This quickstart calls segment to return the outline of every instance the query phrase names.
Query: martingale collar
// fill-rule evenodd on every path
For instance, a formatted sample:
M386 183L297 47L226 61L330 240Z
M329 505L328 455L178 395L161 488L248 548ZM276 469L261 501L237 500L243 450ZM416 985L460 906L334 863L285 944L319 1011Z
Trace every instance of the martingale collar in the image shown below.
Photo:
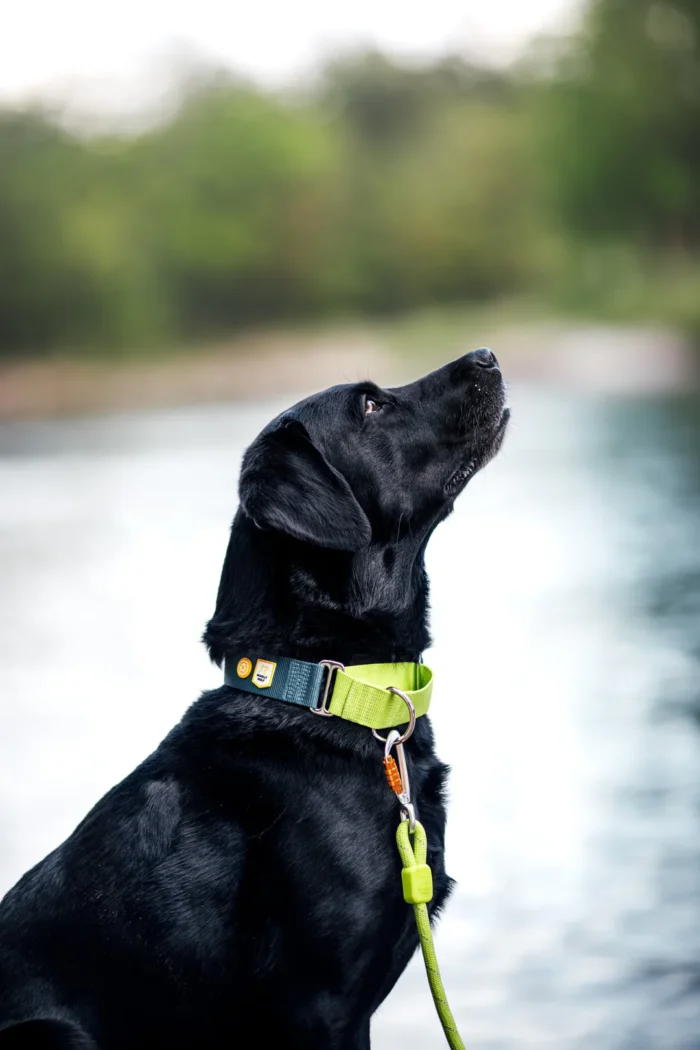
M316 713L335 716L374 729L390 728L407 723L406 702L389 688L401 690L410 700L418 717L428 712L432 690L433 673L425 664L409 663L389 663L346 666L329 660L316 663L289 658L236 654L226 656L224 679L226 685L251 693L307 708Z

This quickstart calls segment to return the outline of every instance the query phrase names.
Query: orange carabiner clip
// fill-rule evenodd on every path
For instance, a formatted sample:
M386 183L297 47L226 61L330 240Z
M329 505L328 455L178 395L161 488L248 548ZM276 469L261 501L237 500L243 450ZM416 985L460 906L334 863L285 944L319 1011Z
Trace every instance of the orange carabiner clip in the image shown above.
M383 761L387 781L390 788L397 795L403 794L403 787L400 773L395 760L392 755L388 755Z

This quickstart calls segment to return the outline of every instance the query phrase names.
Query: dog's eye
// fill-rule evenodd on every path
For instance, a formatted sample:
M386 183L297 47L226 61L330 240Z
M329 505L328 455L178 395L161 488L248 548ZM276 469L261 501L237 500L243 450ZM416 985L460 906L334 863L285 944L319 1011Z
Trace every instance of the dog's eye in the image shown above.
M379 407L378 403L370 398L365 398L365 415L378 411Z

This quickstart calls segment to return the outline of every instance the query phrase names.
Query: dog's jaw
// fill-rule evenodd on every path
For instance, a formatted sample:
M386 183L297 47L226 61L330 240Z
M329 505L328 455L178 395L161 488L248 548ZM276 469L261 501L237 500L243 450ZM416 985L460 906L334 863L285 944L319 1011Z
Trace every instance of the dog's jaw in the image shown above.
M466 486L474 475L485 466L496 456L502 445L510 418L510 408L504 407L494 433L484 448L475 453L470 453L464 464L457 468L450 476L445 485L445 494L450 498L455 498Z

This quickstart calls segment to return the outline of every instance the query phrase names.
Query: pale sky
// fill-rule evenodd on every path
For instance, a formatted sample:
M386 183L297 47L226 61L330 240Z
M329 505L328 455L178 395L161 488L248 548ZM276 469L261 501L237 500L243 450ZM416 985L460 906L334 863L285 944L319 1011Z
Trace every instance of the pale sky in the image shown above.
M218 0L20 0L7 6L0 34L0 99L19 102L38 95L77 100L92 109L128 110L142 99L153 99L171 66L170 55L199 56L229 65L264 82L281 83L313 67L329 53L359 45L372 45L407 56L424 57L450 49L498 62L509 59L532 34L565 28L578 4L576 0L352 0L249 0L245 4Z

